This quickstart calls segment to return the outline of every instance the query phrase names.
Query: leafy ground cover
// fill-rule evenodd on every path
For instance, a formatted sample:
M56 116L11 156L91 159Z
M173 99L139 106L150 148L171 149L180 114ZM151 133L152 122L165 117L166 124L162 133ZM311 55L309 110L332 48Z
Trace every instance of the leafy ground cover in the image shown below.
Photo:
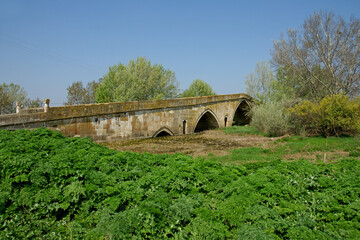
M276 158L236 165L224 165L215 159L195 158L180 154L164 154L160 155L119 152L94 143L88 138L67 138L56 132L41 128L33 131L0 131L0 239L163 239L167 238L182 239L356 239L360 234L360 163L356 155L359 148L358 139L345 139L337 148L347 148L354 156L348 156L333 163L313 163L305 160L295 161L282 161ZM320 144L310 137L305 144L300 138L295 137L277 140L277 147L284 152L305 150L316 151L327 142ZM258 148L246 150L258 156L272 155L270 150ZM302 147L295 147L297 141L302 143ZM333 146L337 140L328 139Z

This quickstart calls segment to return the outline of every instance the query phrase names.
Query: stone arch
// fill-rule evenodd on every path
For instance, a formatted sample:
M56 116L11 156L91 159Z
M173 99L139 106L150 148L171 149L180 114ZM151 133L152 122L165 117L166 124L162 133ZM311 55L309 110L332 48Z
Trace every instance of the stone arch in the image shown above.
M157 130L153 136L153 138L158 137L172 136L174 135L172 131L166 127L164 127L160 128L158 131Z
M241 126L249 124L251 119L250 118L247 114L250 110L251 106L250 105L246 100L242 100L237 106L235 111L234 114L233 121L233 125Z
M212 129L219 128L220 126L219 122L214 112L209 109L207 109L200 115L195 125L194 132L199 132Z

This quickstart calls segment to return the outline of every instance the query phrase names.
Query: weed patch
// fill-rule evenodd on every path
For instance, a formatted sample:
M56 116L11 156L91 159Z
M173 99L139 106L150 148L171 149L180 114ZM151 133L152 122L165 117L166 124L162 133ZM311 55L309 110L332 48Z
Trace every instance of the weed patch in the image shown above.
M312 139L289 138L274 144L274 148L267 149L259 147L245 148L232 151L233 161L251 162L238 165L232 164L225 165L220 163L220 159L194 158L180 154L167 154L157 155L115 151L94 143L89 138L67 138L56 132L41 128L33 131L0 131L0 239L268 239L293 239L309 237L313 239L356 239L360 234L359 228L360 208L358 198L360 194L360 161L353 157L326 164L321 163L315 164L308 161L281 161L282 154L305 149L316 149ZM345 145L354 152L359 148L358 139L352 144L349 139L335 147L343 149Z

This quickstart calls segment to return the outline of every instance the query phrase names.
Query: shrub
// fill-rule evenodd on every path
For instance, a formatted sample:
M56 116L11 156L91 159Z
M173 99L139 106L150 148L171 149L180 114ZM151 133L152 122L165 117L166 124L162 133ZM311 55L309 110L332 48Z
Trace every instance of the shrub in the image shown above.
M269 136L280 136L285 134L289 131L290 127L289 122L289 114L284 111L283 104L276 102L269 102L264 104L253 107L251 111L251 115L252 119L250 125L256 128L265 133Z
M339 94L337 95L327 96L319 102L314 103L306 100L288 109L291 116L291 121L293 122L297 129L304 127L307 131L325 136L339 136L345 133L358 133L360 129L360 97L352 100L345 95Z

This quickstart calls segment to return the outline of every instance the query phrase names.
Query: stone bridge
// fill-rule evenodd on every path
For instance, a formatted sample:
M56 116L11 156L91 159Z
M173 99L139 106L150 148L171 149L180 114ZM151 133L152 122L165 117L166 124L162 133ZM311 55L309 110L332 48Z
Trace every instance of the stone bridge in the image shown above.
M172 135L176 135L189 134L205 130L234 125L244 125L249 123L249 118L245 115L253 103L253 99L249 96L241 93L242 94L222 95L164 100L123 102L113 103L92 104L54 107L50 107L46 104L46 108L34 109L23 109L15 114L0 115L0 129L4 129L13 130L26 128L30 129L42 127L60 131L64 134L71 137L76 136L85 137L89 137L98 142L105 141L111 141L124 139L145 138Z

